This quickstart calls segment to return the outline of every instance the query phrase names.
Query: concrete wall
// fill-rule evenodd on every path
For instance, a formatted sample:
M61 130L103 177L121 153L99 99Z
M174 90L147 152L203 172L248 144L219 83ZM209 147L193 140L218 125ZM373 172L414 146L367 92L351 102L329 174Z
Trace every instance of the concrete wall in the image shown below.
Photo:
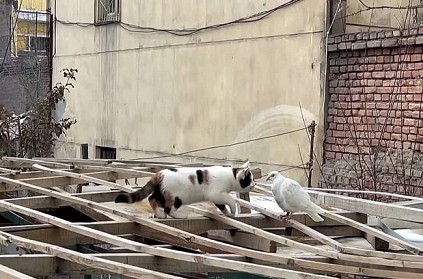
M292 130L304 127L299 106L301 102L306 123L316 120L318 127L316 150L318 157L322 148L324 94L321 89L322 40L325 21L325 0L304 0L275 12L264 20L246 24L237 24L182 37L161 33L149 33L129 32L117 23L107 25L82 27L75 24L57 24L56 53L54 57L54 82L61 80L59 70L65 67L73 67L79 70L75 89L68 95L63 115L76 118L78 122L57 145L56 157L80 157L80 144L90 144L89 157L94 158L95 146L117 147L117 158L128 158L151 156L151 151L176 153L198 148L235 142ZM245 0L203 0L151 1L122 1L121 22L143 26L173 29L207 26L236 19L276 7L287 1ZM192 155L226 158L235 158L291 165L301 165L298 144L302 151L303 160L308 161L309 146L306 133L302 132L232 147L199 152ZM94 23L94 1L75 0L71 1L57 1L56 13L59 21ZM290 174L304 181L304 170L298 170ZM284 167L260 165L266 171Z
M416 24L422 23L423 8L421 0L347 0L345 13L346 33L350 33L367 31L374 31L390 29L406 28L410 26L416 26ZM416 7L420 4L420 8L407 9L409 7ZM337 0L333 2L338 2Z

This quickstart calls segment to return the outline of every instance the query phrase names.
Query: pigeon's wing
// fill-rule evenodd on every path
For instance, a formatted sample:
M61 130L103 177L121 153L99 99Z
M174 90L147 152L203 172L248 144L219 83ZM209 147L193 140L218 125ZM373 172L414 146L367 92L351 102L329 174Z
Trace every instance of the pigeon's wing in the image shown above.
M285 207L286 205L288 211L296 212L300 211L304 211L310 204L311 200L307 192L296 181L290 179L286 179L283 183L284 183L283 192L284 192L285 202Z
M276 202L281 209L285 211L286 211L285 202L285 200L282 189L279 187L274 187L272 190L272 192Z

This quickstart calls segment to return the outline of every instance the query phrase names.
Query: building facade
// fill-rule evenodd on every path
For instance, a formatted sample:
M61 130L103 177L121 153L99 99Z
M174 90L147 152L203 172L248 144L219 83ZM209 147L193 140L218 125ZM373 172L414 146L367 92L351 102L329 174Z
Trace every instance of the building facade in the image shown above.
M60 81L60 69L67 67L78 68L75 90L69 94L63 111L65 116L72 117L78 121L57 146L56 156L81 157L81 145L88 146L88 158L96 158L106 147L115 150L117 158L126 159L184 152L200 148L257 139L247 143L186 154L207 160L207 158L252 160L265 170L290 168L308 163L310 145L305 127L315 120L317 124L315 153L321 150L324 93L321 82L323 49L322 44L325 27L325 1L316 0L288 1L165 1L78 1L58 1L53 9L56 14L56 52L54 58L54 81ZM304 169L293 168L294 174L305 182ZM183 156L162 159L182 161L194 160L194 157ZM217 163L228 163L232 160L213 160ZM284 134L266 139L256 138ZM255 15L251 23L246 18Z

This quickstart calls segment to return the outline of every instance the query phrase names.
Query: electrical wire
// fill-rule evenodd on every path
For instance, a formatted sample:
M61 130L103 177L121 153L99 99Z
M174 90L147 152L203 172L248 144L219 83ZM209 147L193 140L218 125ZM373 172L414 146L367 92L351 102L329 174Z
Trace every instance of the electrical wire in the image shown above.
M6 60L7 53L10 47L13 36L16 26L18 22L18 19L22 4L24 1L25 0L21 0L19 7L16 14L16 20L10 35L9 37L8 44L6 47L6 49L4 54L2 63L0 67L0 72L3 71L4 64Z
M195 149L180 153L176 153L171 155L155 156L149 157L145 157L130 159L131 160L145 160L154 159L165 158L184 155L197 152L210 150L229 147L238 145L257 141L281 136L290 134L308 129L308 127L304 127L306 128L301 128L293 130L286 132L260 137L251 139L237 142L228 144L225 144L207 147Z
M130 32L150 33L157 32L163 32L171 34L177 36L188 36L205 30L221 28L222 27L236 24L256 22L261 20L269 16L280 9L285 8L303 0L291 0L274 8L256 13L255 14L227 22L196 28L174 29L167 29L151 27L144 27L128 23L123 22L119 22L119 25L124 29ZM94 23L74 22L66 21L55 19L55 21L65 25L76 25L82 27L89 27L95 25Z

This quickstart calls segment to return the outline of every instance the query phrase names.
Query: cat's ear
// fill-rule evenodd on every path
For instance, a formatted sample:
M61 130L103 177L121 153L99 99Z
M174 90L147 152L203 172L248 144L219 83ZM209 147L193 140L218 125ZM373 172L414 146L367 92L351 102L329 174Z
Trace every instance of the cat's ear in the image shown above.
M248 160L247 162L243 164L240 168L247 169L251 168L250 167L250 163Z

